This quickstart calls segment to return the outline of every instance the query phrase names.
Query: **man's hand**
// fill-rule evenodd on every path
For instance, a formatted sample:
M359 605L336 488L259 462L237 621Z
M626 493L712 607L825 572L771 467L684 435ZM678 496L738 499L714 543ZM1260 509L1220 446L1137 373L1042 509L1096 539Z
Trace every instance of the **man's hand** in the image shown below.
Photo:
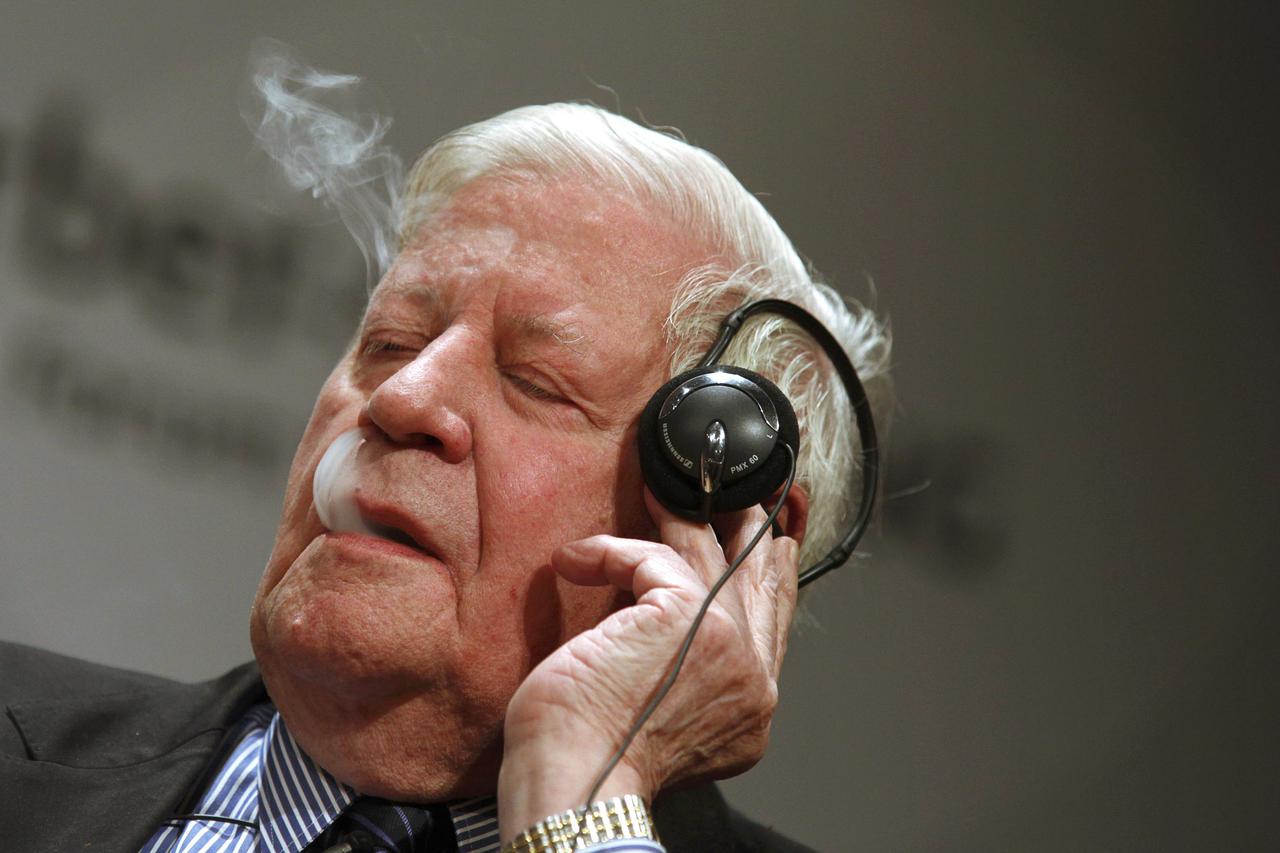
M505 722L504 756L499 785L499 809L503 841L550 814L583 806L591 786L669 670L677 650L708 591L766 520L761 507L719 517L715 529L674 516L646 492L647 507L659 530L660 543L601 535L567 544L554 553L551 564L566 579L585 586L610 584L631 592L637 601L559 648L532 671L510 701ZM650 800L663 788L680 781L730 776L748 769L763 756L777 697L777 681L797 596L798 544L792 538L773 539L767 531L709 608L678 679L599 792L601 799L633 792Z

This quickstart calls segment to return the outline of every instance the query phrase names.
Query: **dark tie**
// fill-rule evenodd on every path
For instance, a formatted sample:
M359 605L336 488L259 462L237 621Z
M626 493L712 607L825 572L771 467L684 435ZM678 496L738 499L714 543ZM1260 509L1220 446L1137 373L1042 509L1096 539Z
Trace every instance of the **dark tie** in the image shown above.
M322 853L331 849L336 853L354 851L373 851L377 853L451 853L458 850L449 809L443 805L425 806L396 802L370 797L362 797L353 802L332 825L305 849L304 853Z

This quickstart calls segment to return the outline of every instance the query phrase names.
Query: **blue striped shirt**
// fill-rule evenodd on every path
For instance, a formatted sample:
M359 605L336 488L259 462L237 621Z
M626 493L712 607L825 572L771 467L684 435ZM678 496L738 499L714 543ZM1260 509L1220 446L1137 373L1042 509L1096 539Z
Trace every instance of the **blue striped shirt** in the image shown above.
M231 752L193 811L247 822L255 826L211 820L193 820L162 826L140 850L146 853L298 853L325 830L359 794L335 778L302 752L272 704L264 703L252 708L238 725ZM496 801L491 796L449 803L460 853L493 853L500 848Z
M162 825L140 850L145 853L299 853L333 823L359 794L317 765L296 743L273 705L263 703L252 708L233 731L231 752L195 807L194 813L234 819L248 824L199 819ZM490 796L448 803L460 853L497 853L500 847L496 800ZM589 847L600 853L662 853L663 847L647 841L618 839Z

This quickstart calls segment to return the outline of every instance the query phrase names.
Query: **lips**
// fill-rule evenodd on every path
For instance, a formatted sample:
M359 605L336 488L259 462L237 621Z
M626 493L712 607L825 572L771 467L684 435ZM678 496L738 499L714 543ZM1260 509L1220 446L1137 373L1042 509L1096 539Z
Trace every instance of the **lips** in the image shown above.
M366 497L356 494L353 498L360 517L366 526L369 535L388 540L411 548L427 556L438 559L438 555L430 542L429 537L413 518L393 506L376 503Z
M406 532L393 527L371 523L369 526L374 536L380 538L419 550L426 551Z

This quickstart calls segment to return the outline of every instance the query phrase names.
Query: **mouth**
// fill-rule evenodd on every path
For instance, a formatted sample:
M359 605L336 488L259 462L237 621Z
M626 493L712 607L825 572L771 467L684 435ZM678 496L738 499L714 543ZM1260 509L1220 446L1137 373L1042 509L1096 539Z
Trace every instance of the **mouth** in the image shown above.
M354 503L363 527L362 533L412 550L421 555L436 559L441 559L415 520L393 506L377 504L357 493L354 497Z
M411 549L423 555L433 558L437 556L423 546L405 530L365 518L364 520L370 536L388 541Z

